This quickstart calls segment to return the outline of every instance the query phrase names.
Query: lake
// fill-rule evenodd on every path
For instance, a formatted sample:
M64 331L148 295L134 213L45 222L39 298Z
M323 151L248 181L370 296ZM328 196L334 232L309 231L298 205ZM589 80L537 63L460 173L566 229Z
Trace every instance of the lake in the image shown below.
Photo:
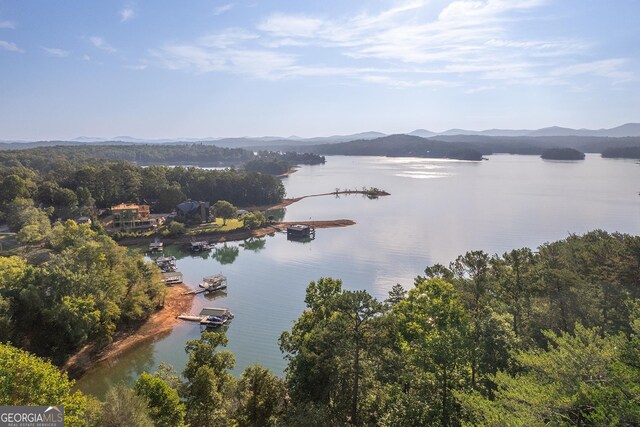
M585 161L571 162L545 161L536 156L494 155L482 163L433 159L329 156L325 165L306 166L283 180L289 197L374 186L392 194L375 200L358 195L307 198L288 207L284 215L285 221L352 219L357 224L349 227L317 230L316 239L308 243L291 242L282 234L246 242L230 242L215 252L196 255L169 246L164 252L177 256L178 270L184 274L185 282L194 288L204 276L221 273L227 276L229 286L227 295L214 300L202 295L196 296L192 312L198 312L202 306L224 306L230 308L235 317L228 329L229 347L237 358L236 375L251 364L259 363L281 375L286 365L278 348L278 338L282 331L287 330L304 309L305 288L311 280L329 276L343 280L343 287L350 290L365 289L382 300L396 282L410 289L414 278L432 263L447 263L466 251L480 249L492 254L522 247L536 247L545 242L596 229L640 234L640 166L637 161L605 159L590 153ZM142 371L155 371L160 363L167 362L181 372L186 362L185 342L200 337L197 323L181 322L167 335L140 345L113 361L97 366L78 381L78 388L101 397L110 386L121 380L131 384Z

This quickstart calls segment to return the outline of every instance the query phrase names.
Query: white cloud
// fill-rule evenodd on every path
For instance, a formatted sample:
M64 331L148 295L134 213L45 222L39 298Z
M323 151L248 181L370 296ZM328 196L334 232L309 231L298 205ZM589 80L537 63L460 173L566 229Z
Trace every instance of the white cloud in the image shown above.
M24 51L18 47L15 43L2 40L0 40L0 50L3 50L13 52L23 53Z
M582 75L587 74L616 79L628 79L632 78L632 74L621 70L621 67L627 63L627 60L622 58L610 59L579 63L563 67L556 68L550 72L552 75L561 77Z
M164 67L175 70L188 70L200 73L225 71L251 75L256 77L273 79L280 77L279 73L282 69L293 65L295 61L294 56L265 50L237 49L233 48L223 49L201 45L166 45L160 49L152 51L151 55Z
M279 37L293 38L300 37L313 37L318 35L318 31L323 27L324 22L320 19L298 15L277 13L270 16L260 24L258 25L258 29L269 33L274 36Z
M16 24L14 22L10 21L0 21L0 29L14 29L16 28Z
M589 41L567 38L524 34L520 29L524 20L547 19L542 12L532 10L544 6L547 0L454 0L445 5L427 0L396 0L392 6L374 12L366 11L349 16L333 17L295 13L273 13L260 20L254 29L231 28L215 32L190 42L170 44L153 51L154 60L166 68L210 72L222 71L268 78L340 76L345 78L398 87L420 87L461 86L468 94L489 90L498 82L506 84L570 85L568 75L589 74L620 80L628 77L622 61L585 63L593 47Z
M126 7L119 11L120 18L120 22L125 22L131 19L135 16L135 11L130 7Z
M91 59L91 57L89 55L85 54L82 57L82 59L85 61L90 61Z
M69 51L57 48L42 47L42 48L45 52L47 56L56 57L60 58L67 57L71 54L70 53Z
M106 51L110 53L116 52L116 49L114 48L109 44L101 37L97 36L90 36L89 41L97 48Z
M216 7L213 11L213 15L218 16L230 10L234 7L234 4L230 3L228 4L223 5Z

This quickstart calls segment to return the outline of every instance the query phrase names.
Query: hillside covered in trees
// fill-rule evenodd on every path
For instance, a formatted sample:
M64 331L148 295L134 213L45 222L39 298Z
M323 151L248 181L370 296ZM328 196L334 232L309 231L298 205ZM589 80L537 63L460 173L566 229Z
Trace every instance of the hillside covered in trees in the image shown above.
M97 208L108 208L118 203L151 200L157 201L155 208L158 212L171 212L179 202L189 199L213 202L226 200L238 206L259 205L280 202L285 194L284 186L278 178L265 174L235 170L209 170L193 167L182 167L156 166L142 167L128 161L112 161L89 157L90 153L76 155L58 147L52 148L5 152L0 152L0 222L7 222L12 230L18 231L25 225L38 223L43 218L60 219L64 220L82 215L92 216Z
M381 302L365 291L349 290L336 278L322 278L308 285L305 299L306 309L290 329L280 336L280 346L288 363L284 380L258 366L250 366L236 379L229 373L235 363L234 355L219 348L228 342L222 333L203 333L201 339L187 342L188 362L181 376L165 365L153 375L143 374L132 389L120 386L111 392L103 404L69 391L65 378L51 379L60 386L60 401L73 400L73 425L254 426L335 426L446 426L639 425L640 415L640 237L595 231L542 245L536 251L524 248L493 256L481 251L466 252L447 265L432 265L406 289L397 284ZM15 364L3 363L8 375L24 393L13 395L5 385L0 390L3 404L25 404L38 399L38 383L14 374ZM15 274L23 274L24 266L1 269L2 290L15 288ZM0 346L0 366L4 360L22 360L30 356L8 346ZM51 369L37 362L34 371ZM15 303L11 298L4 305L10 311Z
M271 149L283 149L315 153L325 155L359 155L395 157L408 156L431 158L460 158L455 153L464 152L476 152L476 158L467 158L471 160L479 160L478 155L488 155L501 153L527 155L540 155L548 148L569 148L588 153L603 153L607 150L629 149L632 154L640 145L640 137L623 137L619 138L605 137L559 136L519 137L505 136L465 135L442 135L426 138L420 136L399 134L386 136L380 138L327 144L296 146L289 145L275 146ZM626 156L627 151L622 150L622 155Z

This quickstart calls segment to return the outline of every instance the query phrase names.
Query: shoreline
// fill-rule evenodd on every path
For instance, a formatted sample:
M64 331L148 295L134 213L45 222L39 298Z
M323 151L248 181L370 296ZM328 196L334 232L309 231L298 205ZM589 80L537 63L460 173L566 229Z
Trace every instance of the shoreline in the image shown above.
M301 221L291 222L275 222L254 230L244 229L239 229L227 232L213 231L200 233L193 235L167 236L162 236L161 238L163 242L168 244L183 243L189 243L193 237L205 237L210 239L210 243L244 240L251 238L258 238L272 235L276 232L286 230L287 225L302 224L313 225L317 228L324 228L343 227L356 224L354 221L346 219L337 219L335 220ZM360 194L369 196L373 198L390 195L386 191L375 189L370 190L346 190L315 194L302 196L294 198L286 198L278 203L266 205L259 205L240 207L238 208L250 211L265 211L278 209L282 209L292 204L307 198L315 197ZM116 242L123 246L139 246L149 238L154 239L160 236L153 235L149 236L135 236L122 238Z
M78 379L95 366L118 356L139 344L148 340L154 339L161 335L170 332L178 321L177 316L190 310L195 296L191 294L183 294L189 289L184 283L167 287L164 306L149 317L140 327L116 334L113 341L106 345L89 344L85 346L68 359L61 369L67 373L71 379Z
M293 222L277 222L254 230L240 229L228 232L223 232L215 231L198 234L197 237L206 237L209 243L219 243L244 240L251 238L259 238L285 231L288 226L298 224L312 225L318 228L333 228L350 226L356 224L355 221L347 219L337 219L335 220L299 221ZM196 236L186 235L161 238L164 244L190 244L191 239ZM116 242L122 246L138 246L142 244L147 244L146 239L150 239L150 237L129 237Z

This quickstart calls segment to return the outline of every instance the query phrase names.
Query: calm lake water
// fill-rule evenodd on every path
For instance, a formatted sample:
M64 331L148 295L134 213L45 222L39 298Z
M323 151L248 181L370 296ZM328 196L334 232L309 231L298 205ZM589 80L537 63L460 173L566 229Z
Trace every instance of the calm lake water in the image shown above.
M535 156L493 155L484 163L412 158L328 157L326 165L306 166L284 180L288 197L366 187L378 187L392 194L374 201L358 195L309 198L288 207L284 215L285 221L339 219L353 219L357 224L351 227L318 230L316 239L309 243L290 242L283 233L248 242L230 242L218 251L196 256L170 247L165 250L178 257L178 267L189 286L196 287L203 276L222 273L228 277L228 294L213 300L201 295L196 296L193 313L205 306L228 306L236 316L228 329L229 347L237 358L236 375L251 364L259 363L282 375L285 365L277 341L281 332L288 329L304 309L305 288L311 280L329 276L342 279L344 289L365 289L382 300L396 282L410 289L415 276L434 263L447 263L465 251L482 249L491 254L522 247L536 247L540 244L595 229L640 234L640 165L635 161L603 159L598 155L587 155L585 162L548 162ZM170 363L180 372L186 363L185 342L200 337L197 323L181 322L170 333L152 342L142 344L113 361L97 366L78 381L78 388L101 397L110 386L120 381L132 383L142 371L155 371L161 362Z

